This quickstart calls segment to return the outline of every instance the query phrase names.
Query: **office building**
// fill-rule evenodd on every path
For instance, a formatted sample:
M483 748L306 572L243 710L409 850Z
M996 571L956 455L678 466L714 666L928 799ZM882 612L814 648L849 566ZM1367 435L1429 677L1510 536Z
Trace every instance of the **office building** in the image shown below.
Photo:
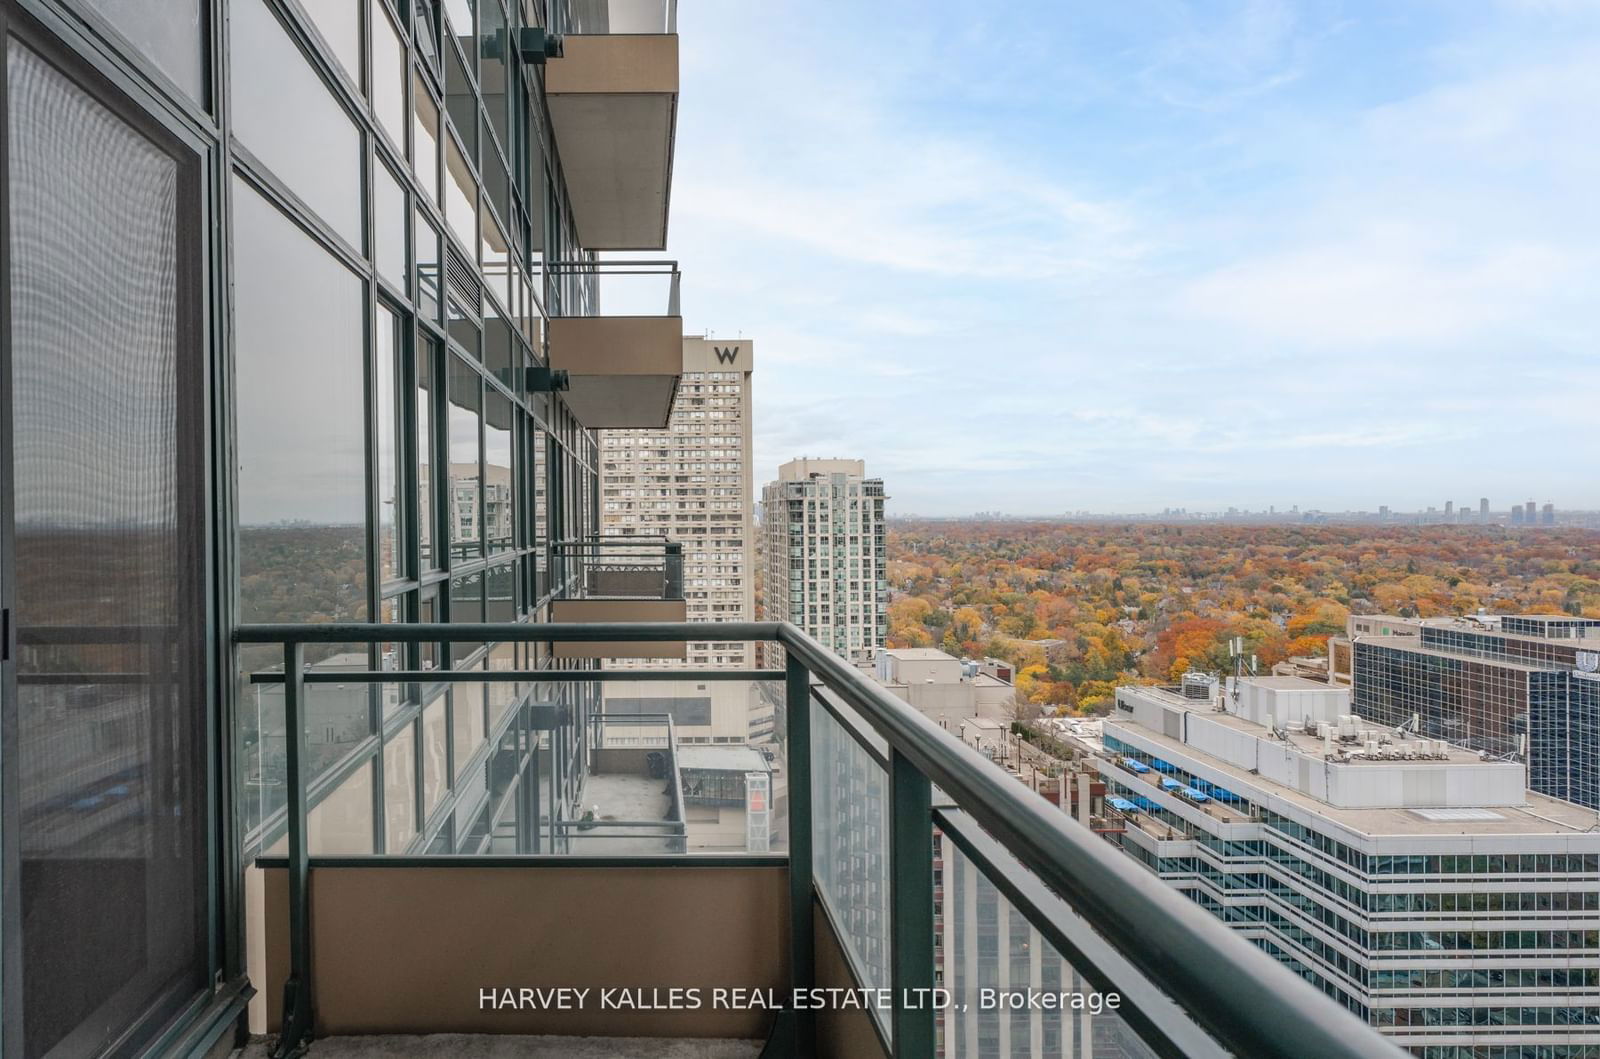
M932 1053L937 1017L926 1009L792 1011L779 1023L770 1008L519 1008L525 990L639 983L774 990L884 986L829 908L839 791L775 790L791 763L735 746L680 746L670 710L606 715L600 691L633 678L612 661L684 658L683 541L647 539L605 552L596 430L665 430L684 380L677 266L601 255L665 251L679 99L675 3L201 0L0 0L5 68L0 382L0 1052L9 1057L221 1057L250 1030L276 1035L280 1054L336 1052L338 1036L383 1035L359 1050L389 1056L487 1051L482 1042L416 1040L419 1033L774 1039L792 1055ZM1357 1056L1366 1030L1176 896L1128 887L1137 866L1081 856L1098 838L1029 818L1032 796L960 747L802 631L725 624L708 642L782 641L787 658L785 746L808 778L837 775L818 734L885 786L882 827L845 830L895 852L863 926L895 932L879 964L917 988L935 983L932 827L935 823L1049 940L1081 909L1119 943L1078 958L1148 1009L1103 1020L1167 1053L1197 1033L1233 1054L1283 1054L1278 1039ZM1225 973L1196 982L1127 943L1135 924L1192 941ZM706 860L685 855L688 821L703 810L762 854ZM660 301L618 312L615 280L659 282ZM840 728L814 680L882 736ZM1282 1007L1270 1033L1244 980L1265 982ZM881 540L845 581L882 587ZM684 699L728 671L682 669ZM882 516L866 483L854 499Z
M1479 505L1479 522L1487 525L1490 521L1490 510L1488 498L1480 498Z
M1595 672L1600 654L1600 620L1558 615L1492 615L1466 618L1409 619L1374 616L1351 617L1353 711L1385 726L1405 725L1423 737L1442 739L1501 759L1525 762L1532 790L1594 808L1600 807L1600 675Z
M1153 872L1414 1055L1584 1055L1592 1045L1600 1015L1600 841L1593 811L1525 790L1522 768L1352 715L1350 691L1292 677L1246 678L1216 700L1190 697L1180 688L1122 688L1102 731L1107 801L1128 823L1125 832L1108 836Z
M887 636L888 592L883 480L866 477L864 461L844 459L797 459L781 465L777 479L764 486L762 497L762 528L765 544L765 609L767 620L789 620L852 661L871 661Z

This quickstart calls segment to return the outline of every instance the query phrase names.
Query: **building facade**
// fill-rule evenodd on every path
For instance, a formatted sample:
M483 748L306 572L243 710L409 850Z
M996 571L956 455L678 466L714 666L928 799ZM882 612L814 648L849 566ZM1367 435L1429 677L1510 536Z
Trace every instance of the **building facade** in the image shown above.
M3 0L5 313L0 322L0 603L9 637L0 653L4 968L0 1049L7 1055L175 1055L209 1047L236 1019L255 980L256 1027L264 1017L258 855L284 844L288 783L282 648L235 645L238 628L258 623L543 621L566 588L550 576L549 545L599 530L596 427L664 425L681 375L681 317L669 302L654 317L605 318L601 251L663 251L677 108L677 40L672 3L631 5L613 21L605 3L171 0L154 7L79 0ZM565 845L564 823L582 801L596 693L593 683L371 684L310 684L300 761L308 784L310 850L316 853L551 851ZM473 670L549 666L544 644L308 645L305 671L320 678L350 669Z
M689 621L754 621L755 546L752 441L753 420L752 377L754 344L750 339L720 340L688 335L683 338L684 376L668 423L663 430L607 430L600 433L601 485L601 529L610 536L669 536L682 544L684 589ZM687 660L690 665L747 667L752 664L750 644L690 643Z
M1373 616L1350 619L1354 712L1388 726L1410 724L1417 734L1449 741L1500 758L1525 762L1532 790L1600 809L1600 627L1596 620L1559 615L1492 615L1469 618L1401 619Z
M1130 855L1412 1053L1421 1056L1587 1056L1600 1032L1600 842L1591 811L1525 790L1522 768L1351 717L1348 690L1297 678L1248 678L1217 702L1190 699L1176 689L1122 688L1103 728L1102 771L1112 809L1126 819L1126 831L1111 835Z
M764 607L766 619L792 622L846 658L856 661L871 660L887 638L888 592L883 480L867 477L863 460L799 459L781 465L777 479L764 486L762 497L762 529L765 547Z

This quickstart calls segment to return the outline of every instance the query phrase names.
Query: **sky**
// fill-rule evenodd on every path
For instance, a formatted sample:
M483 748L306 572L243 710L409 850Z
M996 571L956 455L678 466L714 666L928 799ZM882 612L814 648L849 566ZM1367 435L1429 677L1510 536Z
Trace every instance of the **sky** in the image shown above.
M1410 509L1489 497L1497 510L1531 498L1565 508L1600 507L1600 325L1600 3L1589 0L1376 0L1370 3L1244 2L764 3L692 0L678 6L683 68L668 250L682 263L685 330L755 340L756 485L796 455L859 457L886 482L891 514L1122 512L1227 508Z

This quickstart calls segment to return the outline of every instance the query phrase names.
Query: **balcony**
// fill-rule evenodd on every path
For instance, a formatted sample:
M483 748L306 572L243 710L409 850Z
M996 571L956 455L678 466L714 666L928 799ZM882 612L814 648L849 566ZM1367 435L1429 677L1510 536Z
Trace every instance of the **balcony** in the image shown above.
M561 0L551 5L552 30L563 37L563 55L547 62L545 81L550 118L570 193L579 244L592 250L663 250L666 245L679 85L679 63L675 0Z
M551 318L548 327L549 368L567 373L566 404L586 428L665 429L683 372L682 319L679 307L679 273L675 261L607 261L603 262L553 262L547 267L554 283L577 279L589 285L594 295L583 309ZM603 301L610 310L603 316L599 307Z
M550 605L551 620L556 623L679 622L686 620L687 610L683 592L682 544L659 536L593 536L579 540L557 542L551 546L551 568L555 593ZM654 642L649 643L559 642L552 644L553 657L568 659L601 659L623 655L638 658L686 658L686 643Z
M699 801L732 801L735 788L709 785L709 757L694 776L675 720L599 709L600 695L575 695L572 707L539 709L543 734L533 742L516 735L538 725L514 711L488 738L548 758L564 789L597 790L595 776L643 776L620 791L619 806L636 797L641 826L604 838L562 805L546 807L556 852L532 852L519 835L514 852L488 856L314 856L308 824L331 797L304 772L303 734L288 737L289 800L283 853L262 859L264 972L256 978L282 1051L321 1036L331 1056L359 1046L338 1038L377 1035L382 1054L419 1054L442 1043L383 1035L448 1034L656 1037L703 1041L702 1055L727 1042L764 1042L764 1056L935 1056L978 1055L977 983L1005 986L1021 954L1063 994L1103 998L1095 1011L1063 1011L1052 1032L1071 1033L1081 1055L1372 1057L1403 1054L1376 1032L1092 832L789 624L595 624L241 626L235 643L278 646L284 663L257 678L282 683L286 732L304 733L307 690L320 683L494 680L577 687L638 680L753 681L776 699L781 737L773 771L745 773L744 805L771 826L772 843L745 853L597 852L601 842L674 844L674 817ZM783 670L529 670L324 673L305 666L306 649L328 644L453 642L615 644L675 643L689 638L772 643L784 648ZM525 998L559 987L587 990L589 999L565 1007ZM857 1003L816 1005L817 990L847 990ZM628 990L622 1007L602 1008L600 990ZM1039 1016L1025 1013L999 1019L1012 1027Z

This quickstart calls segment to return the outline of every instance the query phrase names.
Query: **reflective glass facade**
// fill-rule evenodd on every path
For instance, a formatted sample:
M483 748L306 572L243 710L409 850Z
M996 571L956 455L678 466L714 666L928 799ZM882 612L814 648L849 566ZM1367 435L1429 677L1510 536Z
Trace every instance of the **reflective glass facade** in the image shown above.
M1600 1015L1600 889L1592 844L1555 836L1361 836L1264 791L1241 794L1219 787L1201 759L1173 760L1145 746L1125 728L1107 729L1106 751L1149 768L1147 772L1102 765L1108 797L1122 797L1137 806L1118 838L1124 851L1309 982L1411 1051L1428 1056L1590 1056ZM1229 818L1195 809L1162 790L1161 777L1209 791Z
M1355 640L1352 706L1358 715L1388 726L1398 726L1418 717L1417 735L1442 739L1494 755L1527 760L1531 789L1593 808L1600 808L1600 679L1583 668L1595 642L1572 638L1540 639L1462 629L1423 626L1418 637L1374 637ZM1525 618L1523 627L1544 629L1548 623ZM1552 623L1556 630L1572 627L1568 622Z
M555 393L529 390L529 370L547 363L546 319L596 304L545 107L543 60L525 62L519 34L546 21L545 2L349 0L336 4L4 0L6 336L0 350L0 428L9 458L0 474L0 601L22 647L5 661L3 1002L5 1054L70 1056L164 1048L201 1003L230 1004L246 981L242 869L283 842L286 769L281 650L229 646L235 625L265 622L512 622L547 616L547 542L596 532L596 440ZM417 681L311 684L304 710L311 848L326 853L551 851L580 790L593 684L463 683L449 688ZM308 671L542 668L543 645L468 644L415 646L324 644L307 651Z

